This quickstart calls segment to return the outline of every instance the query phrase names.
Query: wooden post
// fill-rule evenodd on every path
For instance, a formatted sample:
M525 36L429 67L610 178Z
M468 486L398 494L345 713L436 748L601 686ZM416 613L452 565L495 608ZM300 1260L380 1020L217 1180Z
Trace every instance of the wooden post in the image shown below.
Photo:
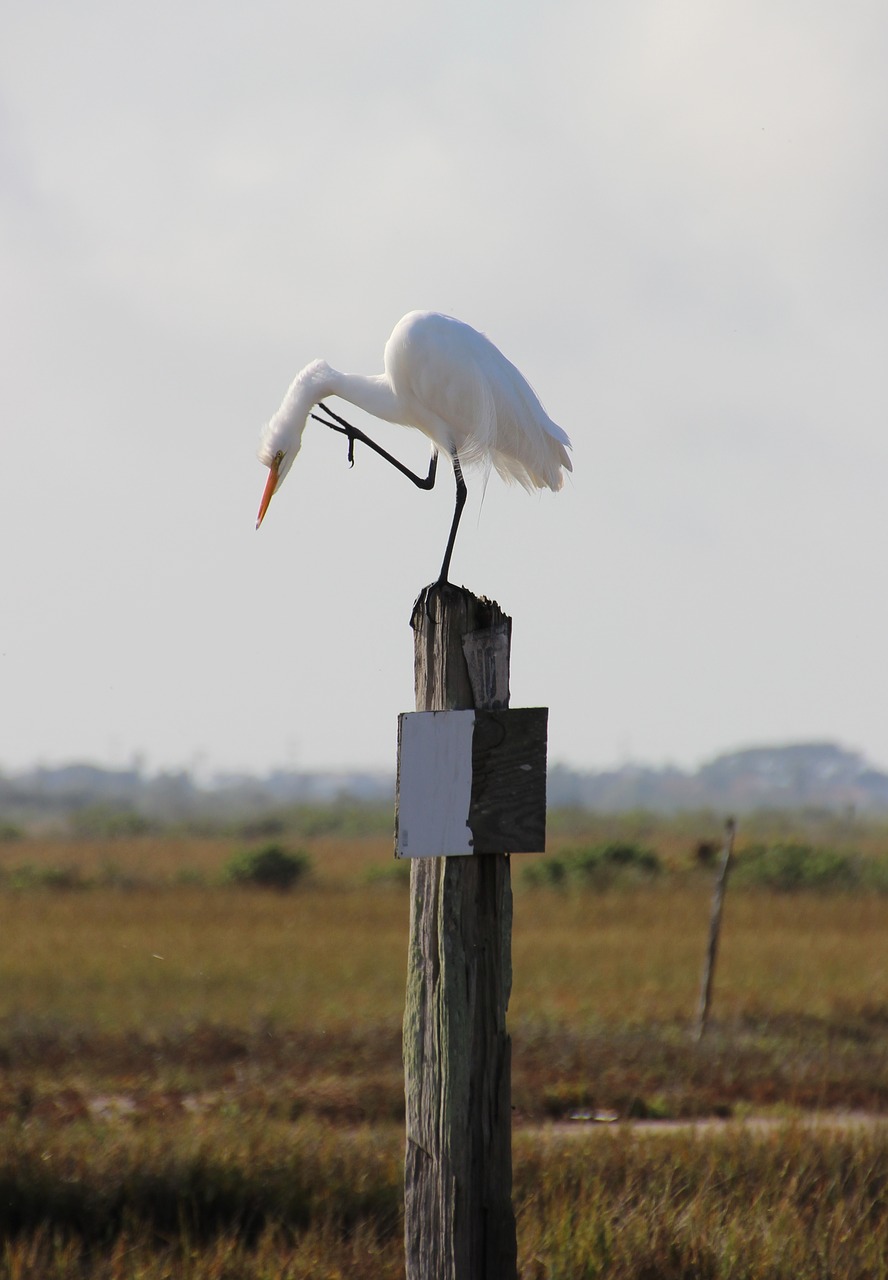
M509 855L487 855L412 859L407 995L403 1033L406 1101L405 1238L407 1280L515 1280L517 1272L516 1228L511 1199L511 1046L505 1023L511 987L511 934L512 904ZM414 611L416 710L496 709L507 705L511 621L496 604L449 585L423 593Z
M711 912L709 938L703 973L696 1030L696 1041L700 1041L704 1035L711 999L722 914L723 904L735 834L735 820L729 817L725 826L725 841L720 865L715 884Z

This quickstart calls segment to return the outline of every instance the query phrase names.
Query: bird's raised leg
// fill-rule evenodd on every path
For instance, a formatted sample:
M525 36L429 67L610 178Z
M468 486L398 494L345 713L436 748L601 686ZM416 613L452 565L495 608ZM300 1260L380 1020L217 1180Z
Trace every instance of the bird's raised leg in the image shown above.
M420 488L430 491L435 485L438 456L438 448L433 448L428 474L424 477L418 476L359 429L354 427L322 402L317 406L334 421L328 421L315 413L310 414L312 418L331 429L345 435L348 440L348 461L354 466L354 444L358 439L377 453ZM452 448L451 457L456 484L456 498L453 518L443 561L438 579L428 587L424 588L414 605L414 609L423 602L427 617L431 620L430 604L431 592L449 587L448 575L458 527L467 496L467 490L457 452Z
M349 442L348 453L348 462L354 466L354 441L359 440L382 457L421 489L430 490L434 487L436 477L438 450L433 449L427 476L423 477L419 476L385 450L359 429L355 428L321 402L318 406L335 421L329 422L312 412L311 417L331 429L347 436Z

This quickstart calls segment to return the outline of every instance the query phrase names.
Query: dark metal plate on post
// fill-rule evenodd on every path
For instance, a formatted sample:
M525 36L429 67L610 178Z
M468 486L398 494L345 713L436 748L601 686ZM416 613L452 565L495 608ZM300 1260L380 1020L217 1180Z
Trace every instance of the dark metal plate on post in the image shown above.
M474 853L500 853L543 852L545 847L547 743L547 708L523 708L509 710L476 712L472 749L472 790L468 824L471 829Z

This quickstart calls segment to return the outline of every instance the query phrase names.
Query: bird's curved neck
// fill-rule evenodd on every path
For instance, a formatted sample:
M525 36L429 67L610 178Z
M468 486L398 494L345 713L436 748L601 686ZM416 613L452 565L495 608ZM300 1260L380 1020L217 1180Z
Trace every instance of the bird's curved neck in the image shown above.
M346 374L332 368L324 362L317 362L304 372L311 372L309 379L314 403L328 396L337 396L362 409L373 416L392 422L403 422L402 411L386 374L373 375Z
M306 366L294 379L279 409L269 423L260 450L260 457L268 466L279 449L287 454L290 462L298 451L309 414L314 406L329 396L337 396L375 416L391 422L404 422L404 410L385 375L371 376L343 374L319 359Z

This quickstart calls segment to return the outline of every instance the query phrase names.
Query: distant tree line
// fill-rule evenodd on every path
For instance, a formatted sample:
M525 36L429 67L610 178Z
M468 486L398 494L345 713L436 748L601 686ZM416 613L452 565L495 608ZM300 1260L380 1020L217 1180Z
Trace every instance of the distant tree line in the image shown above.
M297 807L319 812L333 805L392 811L395 783L391 772L275 771L262 776L220 774L209 784L199 783L186 770L149 775L138 769L107 769L83 763L0 775L0 838L33 821L58 819L85 833L103 825L112 833L133 834L171 823L274 822L274 813ZM819 809L838 813L868 815L888 814L888 777L858 755L829 742L745 749L720 755L695 771L627 764L610 770L584 771L557 764L549 766L548 801L550 809L574 808L610 814L641 810L665 814L704 809L741 814L766 809Z

